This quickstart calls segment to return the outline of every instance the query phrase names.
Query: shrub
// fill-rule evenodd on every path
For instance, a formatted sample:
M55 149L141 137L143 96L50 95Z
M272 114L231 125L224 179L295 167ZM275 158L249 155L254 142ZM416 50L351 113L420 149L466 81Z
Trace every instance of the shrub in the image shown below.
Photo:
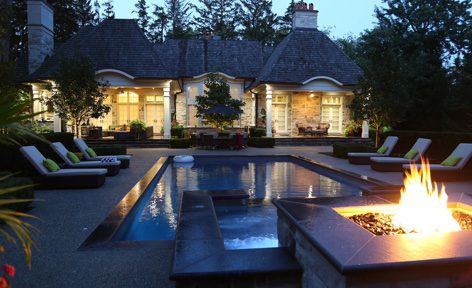
M362 133L362 125L357 122L353 121L350 121L346 126L343 132L344 136L349 137L360 137Z
M249 147L266 148L273 148L275 145L275 140L274 138L266 137L252 137L248 139L248 145Z
M170 148L183 149L190 148L191 146L191 139L185 138L175 138L170 140L169 142Z
M0 182L0 189L16 187L31 185L33 184L32 178L22 177L8 177ZM5 194L0 196L1 199L16 199L20 200L25 199L34 199L34 187L26 187L12 193ZM10 209L16 211L21 211L25 212L32 202L33 201L19 203L11 204L4 207ZM0 172L0 177L4 177L12 174L9 172Z
M250 135L250 137L262 137L266 136L266 129L264 128L256 127L252 127L249 129Z
M174 138L184 138L184 127L180 127L178 126L176 127L172 127L171 130L171 137Z
M343 143L339 143L337 144L333 144L333 156L336 157L345 159L348 158L348 153L355 152L373 152L376 150L371 145L365 144L359 144Z
M435 162L440 162L446 158L460 143L472 143L472 133L468 132L458 132L436 131L401 131L393 130L383 134L382 142L387 136L396 136L400 138L393 152L399 154L407 152L416 141L419 138L426 138L432 140L432 144L426 153L426 157L431 158Z
M98 155L102 156L117 155L126 155L127 153L127 147L123 146L100 146L98 147L92 147L93 149L97 154Z

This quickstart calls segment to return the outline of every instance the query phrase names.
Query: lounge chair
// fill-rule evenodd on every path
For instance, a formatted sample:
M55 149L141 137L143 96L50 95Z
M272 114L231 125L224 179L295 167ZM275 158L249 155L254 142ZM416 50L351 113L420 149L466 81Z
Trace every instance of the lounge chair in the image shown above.
M348 159L351 164L362 165L369 165L370 163L370 158L373 157L389 157L392 152L395 146L398 141L398 137L394 136L388 136L383 144L379 149L379 151L372 153L360 153L354 152L348 153ZM381 149L386 150L382 152L381 154Z
M46 159L35 146L25 146L20 148L21 152L37 171L39 175L33 177L34 182L39 184L39 188L44 189L53 189L76 188L96 188L102 186L105 181L106 169L61 169L55 172L51 172L43 165L43 161Z
M120 161L112 162L90 161L86 161L74 163L69 158L67 154L69 151L65 148L63 144L59 142L55 142L50 145L52 149L56 152L65 163L68 168L78 168L76 169L85 168L100 168L107 169L107 176L114 176L118 174L120 170L120 166L121 162Z
M104 158L114 157L121 162L120 168L124 169L129 167L130 163L131 155L117 155L101 156L91 157L91 155L87 152L88 146L83 139L79 138L75 138L77 139L74 139L74 142L80 151L83 155L86 161L100 161Z
M413 162L418 162L424 155L427 150L432 143L431 139L419 138L418 139L408 153L406 153L404 157L371 157L370 159L371 167L373 170L385 172L401 172L404 164L407 164Z
M440 164L430 164L431 176L434 181L468 181L472 180L472 143L460 143L456 148L450 155L447 159ZM446 165L445 162L457 156L455 165ZM403 165L403 173L410 173L410 165ZM421 164L412 164L417 166L417 168L421 168Z

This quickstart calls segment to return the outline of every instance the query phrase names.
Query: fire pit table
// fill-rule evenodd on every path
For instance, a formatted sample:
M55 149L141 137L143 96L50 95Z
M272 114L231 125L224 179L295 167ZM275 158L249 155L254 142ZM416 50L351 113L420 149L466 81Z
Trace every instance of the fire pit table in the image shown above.
M381 211L398 202L399 197L389 196L371 196L367 197L320 198L312 199L289 199L273 200L278 210L278 234L280 245L288 247L304 269L303 287L392 287L396 285L403 287L471 287L472 279L472 231L425 234L417 233L377 236L347 218L352 212ZM451 208L469 209L472 205L472 197L466 194L456 195L450 203Z

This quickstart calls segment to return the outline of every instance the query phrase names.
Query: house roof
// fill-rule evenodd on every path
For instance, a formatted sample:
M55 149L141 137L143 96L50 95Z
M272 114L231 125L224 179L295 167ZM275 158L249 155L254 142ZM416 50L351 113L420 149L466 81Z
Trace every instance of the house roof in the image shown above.
M185 78L197 76L212 72L220 72L238 78L256 78L260 72L264 64L265 60L266 50L272 50L256 41L238 40L219 40L215 39L211 40L198 39L186 40L177 40L171 39L155 46L157 52L166 63L167 68L176 72L178 78Z
M147 78L168 79L172 76L160 60L152 45L144 35L135 20L121 19L107 19L97 26L88 26L84 27L68 41L55 50L53 55L45 60L45 61L37 71L32 74L30 78L37 79L51 79L62 58L68 58L79 52L89 58L97 71L107 69L113 69L122 71L136 78Z
M275 48L266 46L257 41L237 40L206 40L202 39L182 40L170 39L161 44L154 45L147 39L135 20L121 19L107 19L97 26L85 26L69 40L56 48L52 56L47 58L37 71L30 75L27 80L44 79L52 79L61 59L73 56L76 51L90 58L96 71L109 69L118 70L137 78L171 79L190 78L213 72L220 72L238 78L255 79L253 86L263 83L301 84L315 77L331 78L343 85L356 85L362 72L359 67L344 54L341 49L324 34L316 29L295 29Z
M331 78L345 85L355 85L362 74L361 69L327 36L322 32L316 29L295 29L278 45L266 63L255 83L284 83L303 84L308 80L318 77L326 77Z

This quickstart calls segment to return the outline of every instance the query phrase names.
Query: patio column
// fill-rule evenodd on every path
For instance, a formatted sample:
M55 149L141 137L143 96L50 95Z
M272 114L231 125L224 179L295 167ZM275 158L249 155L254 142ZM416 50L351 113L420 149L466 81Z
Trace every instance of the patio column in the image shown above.
M268 137L272 137L272 96L273 92L267 85L266 96L266 136Z
M170 139L171 137L171 115L170 96L170 82L167 86L163 88L164 108L164 139Z

